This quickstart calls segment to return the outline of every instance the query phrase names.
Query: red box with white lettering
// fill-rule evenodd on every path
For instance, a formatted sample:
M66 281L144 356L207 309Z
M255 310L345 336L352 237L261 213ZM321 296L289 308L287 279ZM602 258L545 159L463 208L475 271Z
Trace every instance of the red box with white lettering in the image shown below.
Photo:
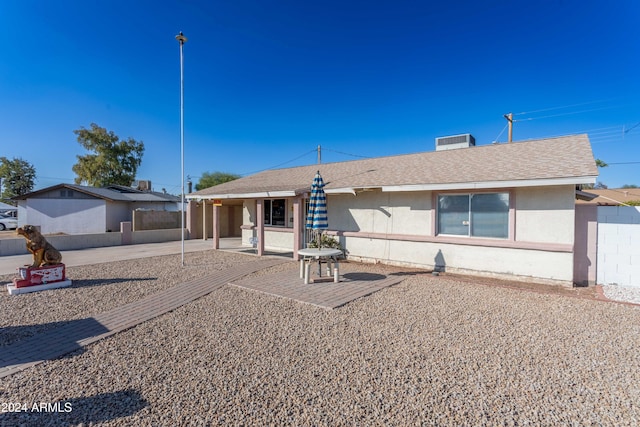
M20 277L13 278L14 285L18 288L63 281L66 279L65 264L59 264L35 268L31 267L22 267L18 268Z

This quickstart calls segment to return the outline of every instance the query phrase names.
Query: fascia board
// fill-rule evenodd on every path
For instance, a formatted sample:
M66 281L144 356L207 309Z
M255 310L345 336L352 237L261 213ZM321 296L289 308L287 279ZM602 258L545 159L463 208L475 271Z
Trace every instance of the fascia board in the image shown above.
M392 186L382 186L382 192L388 192L417 191L450 190L475 189L504 188L523 187L544 186L586 184L592 184L596 182L597 176L587 176L585 177L555 178L551 179L518 180L504 181L469 182L457 183L429 184L404 185Z
M328 194L351 194L355 196L356 192L354 188L347 187L345 188L325 189L325 193Z
M226 194L200 195L185 195L186 199L200 200L223 199L242 199L275 198L292 197L296 196L295 191L276 191L272 192L264 192L248 193Z

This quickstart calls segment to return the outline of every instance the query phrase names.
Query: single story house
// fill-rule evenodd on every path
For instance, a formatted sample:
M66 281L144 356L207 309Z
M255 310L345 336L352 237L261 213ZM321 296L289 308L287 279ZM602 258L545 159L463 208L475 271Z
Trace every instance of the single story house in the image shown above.
M26 224L39 225L42 233L48 234L57 233L77 234L94 233L102 233L110 231L120 231L120 222L133 221L133 211L138 210L171 211L176 212L180 210L180 197L163 193L139 190L131 187L116 185L112 185L104 187L95 187L71 184L59 184L12 198L18 202L18 215L19 227Z
M292 250L294 258L298 257L297 251L305 245L305 208L314 174L319 170L326 184L329 233L339 239L350 259L443 270L453 272L524 278L570 284L574 277L575 203L577 185L596 183L598 171L587 135L581 135L477 146L471 134L436 139L436 151L343 162L270 170L195 192L186 196L190 207L198 203L214 202L212 221L214 247L218 247L220 223L227 220L220 215L220 207L228 203L243 203L242 240L247 246L253 237L257 237L257 253L263 255L265 248Z

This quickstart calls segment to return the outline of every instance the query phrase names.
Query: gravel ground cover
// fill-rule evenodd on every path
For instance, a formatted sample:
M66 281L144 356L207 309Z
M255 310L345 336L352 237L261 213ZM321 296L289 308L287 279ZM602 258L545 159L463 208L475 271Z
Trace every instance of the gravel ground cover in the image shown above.
M210 274L256 258L225 252L203 251L184 254L186 267L182 268L180 256L175 255L155 257L67 268L67 277L72 280L72 287L58 289L53 292L42 292L12 296L3 288L0 297L0 349L4 346L56 326L62 322L84 318L113 309L184 282ZM0 276L0 284L9 283L14 275Z
M602 286L604 295L609 299L616 301L627 302L635 304L640 304L640 287L621 286L613 285Z
M422 425L455 426L509 425L632 426L640 423L640 307L476 284L447 275L407 274L404 282L332 311L234 287L224 287L195 302L57 360L46 362L0 381L0 403L54 404L61 410L0 414L0 425L314 425ZM116 276L121 282L94 282L79 288L80 294L48 302L57 316L37 312L14 322L7 313L0 313L3 324L18 325L63 321L67 306L77 319L122 303L110 298L135 298L171 285L170 281L184 277L170 257L163 257L147 277L141 264L136 272L128 262L74 269L72 278L86 270L86 281L103 268L99 281ZM210 251L193 256L213 270L247 261L247 256ZM361 267L372 272L389 272L388 268L371 265ZM127 297L113 295L127 286L135 287ZM98 304L82 300L94 294L102 296ZM188 274L201 274L205 267L192 271ZM288 264L273 268L293 268Z

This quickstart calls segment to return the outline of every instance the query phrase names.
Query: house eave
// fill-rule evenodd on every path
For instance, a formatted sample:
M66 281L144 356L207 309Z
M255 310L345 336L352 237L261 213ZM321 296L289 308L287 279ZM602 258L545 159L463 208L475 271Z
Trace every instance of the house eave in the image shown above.
M584 176L582 177L572 177L541 179L494 181L464 182L454 183L422 184L415 184L360 187L346 187L325 189L325 194L350 194L355 195L363 192L372 191L393 192L457 190L527 187L586 184L592 184L596 182L597 176ZM185 199L192 200L233 199L285 198L298 196L305 192L301 190L281 190L275 191L218 194L211 194L205 195L191 194L185 195Z
M585 184L592 184L596 182L597 176L586 176L584 177L572 177L544 179L519 180L497 181L468 182L433 184L413 184L407 185L385 186L381 187L383 192L429 191L446 190L480 189L501 188L527 187L544 186L568 185Z
M277 198L293 197L297 195L295 191L291 190L285 191L270 191L264 192L242 193L219 194L203 195L191 194L185 195L185 198L189 200L202 200L225 199L244 199Z
M325 189L325 193L328 194L349 194L356 195L357 193L355 188L351 187L345 187L345 188Z

